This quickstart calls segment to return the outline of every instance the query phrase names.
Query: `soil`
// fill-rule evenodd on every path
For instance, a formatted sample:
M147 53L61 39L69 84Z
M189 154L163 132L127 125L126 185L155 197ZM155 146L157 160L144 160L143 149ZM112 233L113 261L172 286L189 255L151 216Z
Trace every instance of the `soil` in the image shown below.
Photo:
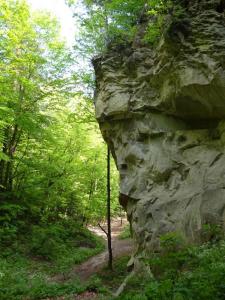
M133 243L132 239L126 239L122 240L118 238L118 237L123 230L127 224L127 220L123 220L121 225L121 219L112 219L112 244L113 258L117 258L124 255L128 255L132 253L133 247ZM79 276L82 281L86 280L92 275L100 272L103 267L107 265L108 261L108 252L106 249L105 251L93 257L92 257L82 264L74 268L73 273L74 275ZM90 230L97 235L102 237L105 241L107 249L107 241L106 234L102 231L100 227L89 227ZM106 231L106 224L101 225Z
M99 226L88 226L89 230L95 234L102 237L104 239L106 246L106 250L99 254L92 257L83 263L79 265L74 267L68 275L66 279L67 280L75 277L79 277L81 281L85 281L89 279L93 275L99 272L106 266L108 262L107 239L106 235L103 231ZM112 242L113 258L117 258L124 255L128 255L132 253L133 249L133 243L132 239L125 239L123 240L119 239L119 235L124 229L127 224L127 220L123 219L121 223L121 218L117 218L112 220L111 229L112 227ZM57 282L61 281L65 281L65 277L60 274L53 277L52 280ZM100 224L106 231L106 224ZM87 295L87 298L86 297L80 299L89 299L89 295ZM90 298L91 300L95 298Z
M92 292L85 292L77 296L75 294L73 298L69 298L71 299L78 300L93 300L98 299L98 295L96 293ZM52 298L47 298L43 300L64 300L69 299L65 296L60 296L62 297Z

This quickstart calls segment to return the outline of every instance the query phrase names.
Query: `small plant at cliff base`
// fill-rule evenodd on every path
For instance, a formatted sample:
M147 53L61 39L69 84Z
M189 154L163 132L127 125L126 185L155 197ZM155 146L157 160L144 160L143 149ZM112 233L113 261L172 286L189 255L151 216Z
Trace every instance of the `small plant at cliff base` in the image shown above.
M170 232L166 234L161 236L160 239L160 245L162 248L163 252L173 252L177 251L182 248L184 247L184 240L181 235L175 232Z
M165 272L167 269L170 273L171 271L170 277L175 277L186 260L188 256L188 248L183 239L179 234L175 232L171 232L161 236L160 239L160 243L161 249L159 254L155 254L153 253L149 263L152 269L153 273L155 273L159 274Z
M124 292L119 298L119 300L141 299L154 300L225 300L225 286L224 281L225 267L225 263L224 259L225 255L225 242L224 240L214 244L208 243L201 246L184 246L183 248L176 251L169 251L162 254L155 253L149 261L147 262L150 266L155 279L149 278L145 280L136 276L129 282ZM169 249L171 245L171 242L169 242Z
M217 224L204 224L203 227L201 235L203 242L209 242L214 243L223 239L224 239L224 231L221 225Z

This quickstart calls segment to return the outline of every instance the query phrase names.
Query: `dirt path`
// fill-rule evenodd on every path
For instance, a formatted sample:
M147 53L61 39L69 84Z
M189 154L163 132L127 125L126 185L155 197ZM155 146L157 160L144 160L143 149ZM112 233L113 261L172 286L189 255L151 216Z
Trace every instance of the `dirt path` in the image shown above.
M85 262L73 268L67 277L67 280L74 277L79 277L83 281L87 280L93 275L99 272L103 267L107 265L108 261L107 243L107 239L105 233L98 226L96 227L90 226L88 229L97 235L102 237L105 241L106 246L106 250L99 254L92 257ZM112 219L112 240L113 258L117 258L124 255L128 255L132 253L133 247L133 241L130 239L120 240L118 237L123 230L127 223L127 221L123 219L123 223L121 227L121 219ZM66 279L62 275L58 275L51 279L54 281L63 281ZM106 224L100 225L106 230Z
M109 252L105 251L104 252L91 258L87 261L79 266L73 270L74 274L74 275L79 276L81 280L86 280L92 275L99 272L103 267L107 265L108 261L108 253ZM131 240L121 240L119 241L114 241L113 246L113 258L117 258L123 255L127 254L127 255L131 253L133 244Z
M82 264L76 267L72 270L71 275L76 275L82 280L87 280L90 276L99 272L103 267L107 265L108 261L108 253L106 249L105 251L93 257L92 257ZM118 237L123 230L127 223L127 221L123 219L123 223L121 227L121 219L113 219L112 222L112 240L113 258L117 258L123 255L128 255L132 253L133 247L133 243L131 239L120 240ZM105 233L98 227L89 227L90 230L97 235L102 237L105 241L107 249L107 239ZM106 230L106 223L101 226Z

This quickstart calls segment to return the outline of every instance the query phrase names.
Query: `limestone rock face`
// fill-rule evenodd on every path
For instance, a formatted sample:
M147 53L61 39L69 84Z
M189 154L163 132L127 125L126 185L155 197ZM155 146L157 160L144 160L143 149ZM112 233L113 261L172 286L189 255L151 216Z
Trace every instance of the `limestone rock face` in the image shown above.
M146 45L111 50L105 56L95 59L95 66L97 86L95 103L97 116L103 136L110 146L120 174L120 201L127 211L138 247L138 252L159 248L159 237L168 232L176 232L182 234L189 242L201 242L203 228L205 224L213 224L224 225L225 217L225 19L221 1L193 1L187 9L187 18L178 24L172 24L168 33L154 50Z

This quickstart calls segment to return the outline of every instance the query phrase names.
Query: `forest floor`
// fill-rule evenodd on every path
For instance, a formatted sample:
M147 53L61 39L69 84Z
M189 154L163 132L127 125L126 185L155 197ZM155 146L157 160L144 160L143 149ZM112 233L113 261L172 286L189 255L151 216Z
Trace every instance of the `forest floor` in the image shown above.
M132 241L130 238L129 227L126 220L123 221L121 226L121 219L113 219L112 224L113 271L107 268L108 260L107 241L106 234L97 226L89 226L88 229L73 227L69 228L57 225L45 228L38 228L42 235L45 234L42 240L38 239L39 253L34 255L31 251L31 246L36 245L37 237L34 241L32 236L28 239L22 240L18 239L11 247L5 247L0 254L0 300L75 300L102 299L107 300L111 299L113 294L119 287L128 274L127 266L133 247ZM59 238L59 232L64 234L63 238ZM106 223L100 226L106 230ZM46 256L44 251L50 255Z
M79 278L82 284L84 284L95 275L100 276L102 280L108 282L108 277L112 278L111 286L114 285L116 290L122 282L119 282L120 278L118 275L117 280L113 280L114 274L115 271L111 271L107 269L108 259L107 243L107 239L106 235L103 231L99 226L89 226L88 228L91 232L100 237L104 240L106 249L101 253L94 256L79 265L76 265L66 276L62 274L57 274L50 279L53 282L64 282L73 280L73 278ZM128 223L126 219L122 219L122 223L120 218L112 219L112 243L113 257L115 263L115 260L117 264L120 259L123 265L126 265L130 255L132 253L134 245L131 238L122 238L123 234L128 227ZM99 293L94 290L88 290L78 295L74 295L74 300L90 300L99 299ZM63 300L68 298L61 296L62 297L50 298L46 298L42 300ZM100 225L106 230L107 226L105 223Z
M40 243L46 246L39 249L57 255L50 260L43 256L34 256L29 247L35 243L32 239L18 240L10 248L4 247L0 253L0 300L114 300L119 287L126 281L123 292L119 295L118 300L177 299L207 299L224 300L225 290L224 282L225 266L224 260L225 252L225 243L224 234L216 229L209 229L204 234L216 234L216 240L209 241L199 246L183 244L179 237L173 232L162 237L162 253L156 253L144 261L151 270L154 277L146 272L132 276L131 268L127 267L133 246L129 236L129 228L125 222L121 225L119 220L114 220L112 225L114 258L112 271L107 267L108 257L106 236L99 227L81 228L68 229L64 226L55 225L51 228L38 228L43 233L51 233ZM64 233L65 239L59 239L59 233L54 239L54 232L59 228ZM51 242L57 240L52 249ZM65 246L62 252L60 246ZM22 241L27 242L22 245Z
M122 232L127 224L127 221L123 220L121 225L121 219L114 219L112 222L112 244L113 258L116 259L122 256L131 254L133 249L133 243L132 239L120 239L119 237ZM103 267L107 265L108 261L108 252L106 249L105 251L93 257L92 257L82 264L74 269L71 274L76 274L81 280L85 280L89 279L91 275L95 274L102 270ZM105 241L107 249L107 241L106 234L102 231L100 227L89 227L90 230L97 235L102 237ZM106 229L106 225L104 223L103 228Z
M96 235L104 239L105 243L106 250L101 253L94 256L89 259L83 263L79 265L74 267L66 277L61 274L55 275L51 280L56 282L63 281L77 277L83 282L88 280L91 276L98 273L106 266L107 266L108 260L107 239L106 235L103 231L99 226L88 226L89 230L93 232ZM120 236L128 224L127 220L125 219L116 218L112 220L111 228L112 230L112 244L113 258L116 259L122 256L126 256L131 254L133 250L133 242L131 238L121 239ZM107 224L100 224L106 231L107 229Z

